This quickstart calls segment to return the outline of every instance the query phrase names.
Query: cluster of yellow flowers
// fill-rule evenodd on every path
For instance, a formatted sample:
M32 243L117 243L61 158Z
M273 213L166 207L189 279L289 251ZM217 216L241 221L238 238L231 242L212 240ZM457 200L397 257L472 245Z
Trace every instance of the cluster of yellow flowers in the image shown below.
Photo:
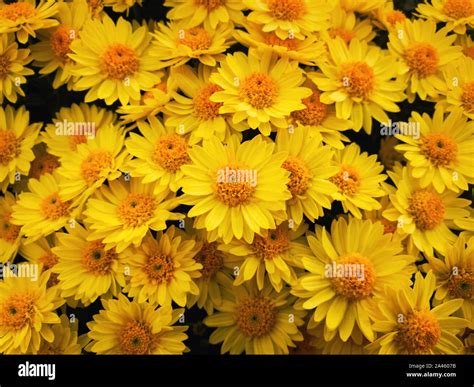
M178 354L189 351L187 325L192 323L193 310L202 309L210 332L209 344L220 345L221 353L273 354L306 353L454 354L474 351L474 213L471 203L474 172L474 44L469 34L474 25L474 0L426 0L409 16L386 0L164 0L163 19L147 14L148 20L132 18L152 0L0 1L0 266L0 353ZM64 107L39 123L32 123L24 102L30 79L46 77L57 92L79 96L79 102ZM76 313L101 300L99 313L90 313L84 334L79 328Z

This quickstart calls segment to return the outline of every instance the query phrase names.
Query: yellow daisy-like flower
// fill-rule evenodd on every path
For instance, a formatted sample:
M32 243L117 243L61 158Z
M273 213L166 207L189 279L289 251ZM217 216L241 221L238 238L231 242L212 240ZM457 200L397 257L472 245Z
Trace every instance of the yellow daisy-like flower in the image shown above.
M13 207L16 201L14 196L9 192L5 192L4 196L0 197L0 263L5 263L16 257L20 244L20 226L12 224L11 219L13 211Z
M58 157L51 154L47 152L47 148L44 143L40 143L34 146L33 150L35 157L31 164L29 173L27 177L38 179L44 174L52 174L61 164Z
M86 0L90 14L91 14L92 19L101 19L107 15L105 11L104 10L104 0Z
M345 212L351 212L355 217L360 219L362 216L360 209L367 210L376 210L381 208L380 203L375 199L387 194L382 188L381 183L385 180L387 176L381 173L384 167L378 162L376 155L369 155L365 152L361 154L359 146L355 143L351 143L342 150L337 150L335 154L335 163L339 167L339 171L329 179L337 188L333 195L334 200L341 201L343 208Z
M41 123L29 124L29 113L23 105L17 110L8 104L5 108L0 107L0 188L2 192L5 192L9 184L15 183L15 175L18 173L22 175L28 175L31 161L35 158L32 150L42 125Z
M315 328L309 329L308 340L313 349L313 353L316 353L326 355L355 355L368 354L364 347L370 342L363 335L358 327L355 325L351 335L347 341L342 341L338 334L337 330L330 331L326 329L324 324L320 323Z
M410 285L410 278L415 269L413 263L414 257L402 254L403 249L400 243L391 239L391 234L384 234L384 226L380 223L373 223L368 220L361 220L350 217L347 222L343 217L332 222L330 236L324 227L317 226L315 235L309 234L307 238L312 254L303 258L303 264L308 273L299 277L297 284L291 292L302 299L297 303L307 310L315 310L309 324L309 328L325 322L325 340L330 341L335 335L333 331L338 332L341 340L345 343L351 336L353 330L358 328L370 342L376 338L369 319L368 309L374 302L374 297L381 293L385 286L397 287Z
M269 50L264 53L251 49L248 56L240 52L227 56L216 73L212 74L210 80L224 90L216 92L210 97L210 101L223 103L219 110L220 113L233 113L233 123L247 122L248 126L253 129L259 129L262 134L268 136L274 127L283 128L288 128L287 116L292 112L307 107L300 101L311 95L311 90L300 86L304 81L302 70L298 66L298 62L290 62L287 58L280 59Z
M18 95L25 97L25 94L20 86L27 82L25 77L34 74L34 71L24 66L33 60L29 55L31 50L27 49L18 49L18 45L14 40L14 36L11 34L5 33L0 36L0 103L3 103L4 97L9 101L13 103L17 102Z
M412 177L411 169L404 168L400 180L394 182L397 188L389 197L393 207L385 210L382 215L389 220L398 222L397 228L410 235L416 247L428 255L433 255L433 248L442 253L444 252L448 245L454 243L456 238L446 223L449 220L455 220L465 218L469 215L468 207L472 201L458 198L459 194L448 190L441 193L436 192L432 185L422 187L419 180Z
M60 192L58 183L59 179L57 174L46 174L37 179L30 179L28 182L28 188L30 192L22 192L13 208L12 223L18 225L22 226L20 233L24 235L32 242L50 234L66 225L66 223L75 217L77 210L73 208L71 202L64 199Z
M274 143L267 142L260 136L241 144L234 135L225 146L215 137L203 141L203 146L193 146L189 153L192 163L182 166L185 176L182 180L183 193L182 203L194 206L187 212L190 218L196 217L195 228L212 232L211 239L222 238L225 243L229 243L233 237L244 240L249 243L253 241L255 233L261 233L267 229L273 229L287 217L284 215L285 201L292 196L286 187L289 172L281 167L287 155L284 151L274 154Z
M466 27L474 28L474 2L471 0L432 0L430 5L426 0L424 4L419 4L416 10L420 17L438 22L446 23L446 26L451 30L458 34L462 35L466 33Z
M154 184L144 184L142 180L137 178L133 178L128 182L124 182L120 179L111 181L108 186L103 185L95 194L95 198L90 198L87 202L87 209L83 213L87 224L92 231L86 240L91 241L101 240L105 245L106 250L113 248L120 253L132 244L138 247L149 229L157 231L165 229L167 220L177 220L183 216L169 212L178 205L173 195L169 195L167 190L156 192Z
M60 324L56 324L51 327L54 335L54 339L52 342L42 341L38 353L40 355L78 355L82 353L82 346L78 337L78 321L76 318L73 323L68 316L64 314L60 316Z
M381 8L387 2L384 0L339 0L340 6L345 10L349 12L368 13L377 9Z
M150 55L151 36L146 26L141 26L133 29L131 23L120 17L116 25L109 17L105 17L100 21L96 20L86 22L79 38L74 40L70 45L72 52L69 56L75 63L71 71L73 75L78 75L78 80L74 82L73 91L89 90L84 98L86 103L102 98L108 106L119 100L124 106L131 100L140 100L140 90L147 90L153 88L160 80L157 72L162 66L160 62Z
M298 226L303 220L303 214L312 222L325 214L323 208L331 209L332 196L337 188L329 179L339 171L339 167L334 165L332 161L334 154L331 148L312 141L304 141L310 137L310 131L304 127L299 127L290 132L285 129L279 129L276 138L276 152L288 152L288 156L281 166L290 172L290 180L287 187L293 197L287 201L287 215Z
M335 103L337 117L343 119L351 119L354 131L359 131L363 125L366 132L370 134L372 127L372 117L381 122L388 122L389 118L385 112L396 112L401 111L396 103L405 99L404 84L400 81L392 79L400 72L398 66L391 56L385 54L383 50L376 46L368 45L366 42L353 38L348 46L342 38L337 37L328 44L330 62L320 64L321 73L312 73L308 75L321 91L321 102L328 104Z
M199 289L193 281L200 276L199 270L203 267L193 259L201 247L199 242L184 239L176 230L174 226L165 231L157 233L156 239L149 234L144 239L140 247L128 249L124 253L124 262L130 269L130 279L124 291L138 303L148 302L152 304L169 305L173 302L182 307L186 305L188 294L199 295Z
M420 137L416 140L410 136L404 135L395 136L406 144L395 146L396 150L404 152L404 157L408 160L408 164L413 167L412 171L413 177L420 179L420 183L422 188L432 184L438 193L442 193L447 188L456 192L468 189L468 184L474 183L474 170L472 166L474 155L474 122L470 121L464 116L462 108L456 108L445 118L443 108L438 108L435 112L432 119L426 112L422 115L416 112L412 113L412 122L418 123L420 131Z
M378 28L384 29L390 31L395 29L398 23L402 23L408 18L403 11L394 8L393 2L388 2L379 7L371 12L375 18L374 23Z
M61 296L65 298L72 298L79 301L86 306L100 298L109 298L118 296L125 285L125 269L121 260L123 256L112 249L105 250L105 244L99 240L87 241L90 232L79 224L75 222L74 227L68 226L68 233L56 233L57 242L51 252L58 257L58 261L51 269L56 274L59 282L58 286L61 291Z
M42 29L53 27L57 25L58 21L51 18L58 12L57 3L53 0L41 0L37 6L35 0L25 0L9 4L0 4L0 34L11 32L15 32L19 42L24 44L27 43L29 36L36 37L35 30Z
M185 22L169 22L167 25L161 22L156 25L153 35L154 39L151 53L163 63L163 67L167 66L180 66L192 59L197 59L203 64L213 67L221 60L225 57L224 53L234 42L232 36L233 28L233 24L221 24L215 29L204 26L189 27Z
M294 37L301 40L315 31L321 31L329 27L329 16L330 12L335 6L334 2L329 2L325 0L263 0L259 1L249 0L243 0L244 3L251 11L247 18L251 22L261 25L264 32L275 32L278 38L285 39Z
M436 286L435 276L430 271L424 279L421 273L417 271L413 289L408 286L387 287L384 294L375 298L376 302L370 312L374 322L373 327L374 331L382 333L381 337L367 347L370 352L382 354L463 354L463 344L456 335L469 324L467 320L450 316L461 307L463 299L453 299L431 309L430 301Z
M392 170L396 164L403 161L403 154L397 151L395 147L401 143L396 137L392 136L387 136L389 137L381 138L380 144L380 148L378 154L380 161L384 166L386 170Z
M181 354L188 350L183 342L188 338L185 333L187 326L173 326L184 312L184 308L172 310L171 306L157 308L148 303L130 302L124 295L120 294L117 300L101 300L104 309L94 316L94 320L87 324L89 329L88 336L92 341L85 349L99 354L123 354L134 355L157 354Z
M203 23L207 27L215 30L218 24L228 24L231 22L241 24L244 18L242 11L244 7L242 0L192 0L190 5L190 0L165 0L164 7L173 7L166 15L169 20L182 20L190 28L195 27Z
M466 35L459 35L456 41L456 44L462 47L463 52L464 56L470 58L470 59L474 59L474 42L470 36L466 34Z
M295 310L293 306L295 298L290 295L287 289L283 289L279 294L267 283L261 291L257 287L254 280L238 287L233 287L230 279L228 279L227 287L223 289L224 295L222 305L216 306L217 312L203 320L206 326L218 328L210 335L209 342L213 344L222 343L221 353L240 354L244 352L248 354L289 354L289 347L294 348L298 342L303 340L303 336L298 329L304 322L302 318L304 313Z
M0 283L0 353L6 354L17 353L38 353L42 341L52 343L54 339L54 333L50 325L60 323L60 319L54 311L64 303L63 299L59 297L57 287L47 288L49 274L44 273L35 281L28 277L16 277L6 276Z
M452 45L457 36L448 34L449 30L446 27L436 32L436 22L417 20L412 22L407 20L389 33L388 48L391 54L400 61L399 81L405 85L409 103L413 102L417 94L423 101L429 97L435 99L441 94L445 93L446 87L442 73L447 64L461 57L461 48Z
M34 59L34 65L40 67L39 74L48 74L56 72L52 85L56 89L67 83L69 90L73 83L71 71L73 64L72 59L68 56L72 52L70 48L72 41L79 37L80 33L85 23L90 17L87 4L85 0L78 0L68 3L58 3L58 12L59 26L41 31L37 34L40 42L31 45L32 58Z
M103 5L106 7L112 7L113 11L118 13L127 12L127 16L131 7L132 7L137 4L137 5L142 6L142 4L143 0L103 0Z
M336 7L331 13L331 25L329 29L321 32L321 36L329 45L332 44L332 39L339 37L343 39L347 45L353 38L362 41L370 42L376 35L372 28L372 24L369 19L359 20L354 12L348 12L341 8Z

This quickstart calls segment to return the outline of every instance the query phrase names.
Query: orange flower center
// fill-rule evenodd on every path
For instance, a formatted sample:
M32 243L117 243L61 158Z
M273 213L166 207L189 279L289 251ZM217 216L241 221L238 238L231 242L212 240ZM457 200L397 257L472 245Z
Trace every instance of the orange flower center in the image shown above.
M331 38L341 37L346 43L350 43L350 42L354 37L355 36L352 32L347 30L343 28L334 28L329 31L329 36L330 34Z
M11 62L9 58L6 54L2 54L4 55L0 55L0 80L1 80L5 79L9 72L10 68Z
M458 271L457 275L451 274L448 284L448 289L449 295L453 298L462 298L468 300L472 300L474 293L474 273L461 268Z
M35 306L36 298L33 294L27 293L18 293L18 292L9 296L0 307L0 326L2 326L3 330L18 331L22 328L33 323L33 320L35 316Z
M131 354L135 355L144 354L148 354L153 349L154 343L154 337L148 324L143 322L133 321L129 321L124 327L120 335L120 345L122 349L125 354Z
M201 271L203 279L209 279L214 277L220 270L223 267L224 259L223 253L217 249L217 243L215 242L209 243L205 242L203 246L194 259L204 267Z
M214 93L223 90L218 85L210 84L202 88L196 95L193 99L194 109L196 116L200 119L204 121L211 120L219 116L219 109L224 103L210 101L210 98Z
M369 97L374 88L374 73L371 67L363 62L352 62L350 63L345 63L341 65L340 77L343 87L348 95L352 97L366 99Z
M406 20L406 17L404 13L400 11L396 10L389 12L386 16L387 21L391 26L395 26L397 22L402 22Z
M115 251L115 249L105 250L105 245L100 241L92 241L87 243L83 251L82 264L85 269L89 272L97 276L103 276L109 274L114 261L118 259L118 255Z
M329 180L338 187L341 192L346 195L352 195L356 194L359 189L361 184L359 172L350 166L342 165L339 172L335 175L330 178Z
M160 252L155 252L153 255L149 256L145 265L144 266L144 271L152 282L156 284L167 284L174 278L174 274L175 270L174 261L172 257L165 255Z
M0 9L0 18L4 18L12 21L16 21L19 19L27 19L37 14L36 8L32 4L25 2L16 3L5 5Z
M269 10L273 17L279 20L293 21L297 20L305 14L306 10L305 0L267 0Z
M58 193L54 192L42 200L40 207L42 213L45 218L52 220L57 220L63 217L67 217L70 211L69 206L70 208L70 201L64 202L61 199Z
M50 41L51 47L54 54L59 60L63 65L71 59L67 56L71 52L70 45L74 38L76 31L73 29L67 28L63 26L59 26L56 30L51 36Z
M69 143L70 149L74 151L76 150L78 145L82 144L87 142L87 136L83 135L71 135L73 136L68 136L69 138Z
M277 256L288 251L290 247L290 243L288 235L288 227L280 226L273 230L269 230L266 236L255 235L254 240L252 244L252 248L257 256L262 259L272 259Z
M156 200L152 195L143 193L131 193L117 206L117 213L119 218L121 219L125 226L130 228L134 227L138 227L144 224L152 218L157 206Z
M395 233L397 229L397 222L393 221L390 221L384 218L380 219L380 220L384 227L384 234L391 233Z
M433 349L438 342L441 336L441 331L438 320L428 311L414 311L401 322L399 324L399 329L396 338L397 342L410 354L427 354Z
M457 160L458 147L451 137L443 134L431 134L421 138L420 143L420 151L435 167L444 166L444 167L449 165Z
M18 238L20 232L21 226L14 225L10 223L11 216L11 212L5 212L0 220L0 238L7 242L11 244L15 243Z
M452 18L457 19L466 18L474 15L474 5L472 0L446 0L445 5L444 3L443 10L444 14Z
M246 102L258 109L268 108L272 106L278 95L278 87L276 83L269 75L262 73L253 73L245 78L239 90L239 96Z
M59 158L46 152L46 154L37 156L33 161L32 160L29 176L30 177L38 179L45 174L51 174L54 170L60 166Z
M185 139L180 135L173 133L174 134L165 135L159 138L155 145L155 147L151 158L154 163L171 173L175 173L179 170L181 166L189 162L190 159L188 153L188 145Z
M239 205L248 203L252 199L255 189L250 182L246 181L240 181L232 182L221 182L215 183L214 187L214 191L217 199L225 204L230 207L235 207ZM235 170L244 169L246 168L241 168L237 165L231 164L222 168L224 171L228 166L229 170ZM219 181L218 171L216 173L216 181Z
M324 103L320 102L320 91L313 91L313 94L308 97L303 99L302 101L306 108L302 110L295 111L291 113L292 117L296 120L301 122L304 125L313 126L317 126L321 124L326 117L327 113L327 107Z
M418 75L418 77L423 78L434 74L437 72L439 60L439 55L437 49L430 44L426 43L414 43L410 48L406 49L405 54L405 60L411 71Z
M183 35L179 37L179 42L185 45L190 48L194 51L201 50L208 50L212 43L212 38L206 30L201 27L195 27L190 29L185 30Z
M132 75L138 71L139 67L139 60L136 55L135 51L131 48L122 44L117 43L109 47L102 56L100 63L101 71L107 75L109 79L119 80L123 80L127 77Z
M408 201L409 203L408 213L412 216L417 227L422 230L431 230L443 222L445 213L445 206L439 194L425 189L420 189L412 194Z
M265 35L265 40L267 44L274 46L278 46L285 47L289 50L292 51L296 51L298 47L298 40L296 39L281 39L274 33L268 33L266 34Z
M463 49L463 53L467 56L473 59L474 59L474 46L470 46L472 47L466 47Z
M194 0L196 6L202 6L208 9L208 11L211 11L215 9L224 4L224 0Z
M241 332L245 335L251 338L258 338L264 336L270 332L276 323L277 311L274 301L268 298L261 296L244 298L238 304L236 310L236 322Z
M0 130L0 164L4 165L8 165L8 163L17 157L20 153L20 141L16 137L13 131L4 130Z
M282 167L290 172L290 180L288 184L287 182L287 187L294 197L304 194L307 190L310 185L311 175L309 170L305 163L301 160L295 157L289 157L282 165Z
M470 81L462 85L462 92L461 99L463 106L464 109L470 113L474 113L474 81Z
M39 258L39 262L43 265L43 270L48 270L55 266L59 261L59 258L50 250L48 250L44 255Z
M88 185L90 186L93 184L106 174L106 172L112 168L113 158L110 152L102 150L93 150L89 155L81 164L81 175Z

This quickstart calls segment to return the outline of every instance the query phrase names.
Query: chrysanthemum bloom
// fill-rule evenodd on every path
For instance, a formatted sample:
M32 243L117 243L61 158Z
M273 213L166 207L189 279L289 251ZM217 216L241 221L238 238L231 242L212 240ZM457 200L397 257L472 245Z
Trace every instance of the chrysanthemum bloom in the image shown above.
M142 6L142 4L143 0L103 0L103 2L104 6L108 7L112 7L113 11L118 13L127 12L127 16L131 7L132 7L137 4L137 5Z
M64 314L60 316L60 324L56 324L51 327L55 339L52 342L42 341L37 354L44 355L77 355L81 354L82 350L81 344L78 340L78 322L77 318L73 323L68 316Z
M456 33L461 35L466 33L466 27L474 28L474 2L471 0L432 0L430 5L426 0L424 4L419 4L416 10L420 17L437 22L446 23L447 28L454 31Z
M5 108L0 107L0 188L2 192L5 192L9 184L15 183L15 175L18 173L22 175L28 175L30 167L30 162L35 158L32 149L41 128L43 124L39 123L29 124L29 113L23 106L16 110L8 104Z
M283 128L288 128L287 116L292 112L306 108L301 99L311 96L311 90L300 86L304 81L302 70L298 66L298 62L290 61L286 58L280 59L269 50L261 52L251 48L248 56L240 52L227 56L216 73L212 74L210 81L221 87L222 91L216 92L210 97L210 101L223 103L219 110L220 113L232 113L234 123L245 121L251 129L259 129L262 134L268 136L274 127Z
M47 146L42 142L34 146L33 151L35 157L31 163L30 169L28 177L33 178L39 179L43 174L52 174L61 164L58 157L51 154L47 152Z
M456 108L445 118L444 111L441 107L436 109L432 119L426 112L422 115L416 112L412 113L411 123L418 125L419 131L417 139L409 135L397 135L396 137L407 144L396 145L395 150L403 151L409 165L414 168L410 171L414 177L420 179L421 188L425 188L431 183L438 193L442 193L447 188L456 192L468 189L468 184L474 183L474 170L473 166L474 152L474 123L464 116L462 108Z
M276 292L271 285L267 282L263 289L259 291L255 281L249 282L234 288L229 278L223 292L224 299L220 306L216 306L217 312L203 320L206 326L218 328L210 335L209 342L213 344L222 343L221 353L240 354L244 352L248 354L289 354L289 347L293 348L296 346L295 342L302 341L303 337L298 329L304 322L302 318L304 314L294 309L293 305L295 298L290 295L287 289L283 289L280 293Z
M58 11L57 4L55 0L41 0L37 6L35 0L24 0L9 4L4 3L0 4L0 33L16 32L17 39L21 43L27 43L29 35L36 37L36 30L41 29L50 28L58 25L58 21L50 18L54 16Z
M264 52L270 50L279 57L290 59L309 66L316 66L320 61L324 60L326 53L324 42L320 41L315 35L311 35L302 40L292 38L280 39L275 32L264 32L261 25L249 22L244 24L246 30L234 30L234 36L238 42L248 47L256 48L259 51Z
M93 340L85 349L99 354L125 354L134 355L157 354L181 354L187 350L183 342L188 338L185 332L188 326L173 326L184 313L184 309L178 309L172 310L171 306L157 308L148 303L130 302L124 295L120 294L117 300L113 299L109 300L102 299L103 310L93 316L94 320L86 324L90 330L88 336Z
M387 287L384 293L376 297L370 315L374 322L373 330L383 335L367 347L368 351L383 354L463 354L463 343L455 336L468 325L468 320L450 316L461 307L463 299L455 299L445 302L431 309L430 301L436 286L435 276L430 271L424 279L421 273L417 271L415 279L414 287L404 286Z
M184 64L192 59L197 59L203 64L210 66L216 66L217 61L221 60L225 57L224 53L234 42L232 36L233 28L233 24L221 24L215 29L203 26L189 28L187 24L183 22L169 22L167 25L159 21L153 34L154 39L151 53L155 56L155 60L163 61L163 66L178 66Z
M78 145L86 142L95 137L100 128L115 124L116 116L113 112L104 109L91 104L79 103L81 104L73 104L69 107L63 107L57 113L52 123L46 125L46 130L41 133L41 140L48 146L48 152L55 156L62 157L68 156L72 153L76 154Z
M451 244L455 241L455 236L446 223L447 221L465 218L469 215L468 208L471 202L470 200L458 198L459 194L448 190L441 193L436 192L432 185L422 187L418 179L413 178L408 168L404 168L401 179L395 182L397 189L394 193L390 194L390 199L394 208L389 208L383 212L383 216L389 220L398 222L397 227L402 231L410 235L418 249L429 255L433 255L433 248L442 253Z
M381 173L384 167L377 160L377 155L369 155L364 151L361 155L359 146L355 143L352 143L342 150L337 150L334 156L335 162L340 170L328 180L336 186L336 190L333 195L335 200L341 201L343 208L345 212L350 212L356 217L360 219L362 215L360 209L369 210L376 210L381 208L379 203L375 198L385 196L387 193L381 188L381 183L385 180L387 176Z
M302 236L307 230L307 225L303 224L298 227L293 224L291 229L288 222L284 222L278 226L275 230L268 230L261 235L256 235L252 243L247 243L242 240L234 240L228 244L220 244L219 249L235 256L238 260L235 264L236 270L234 270L235 279L234 284L238 286L247 281L256 279L258 289L263 290L266 273L273 288L279 293L285 284L295 285L297 277L297 268L301 267L301 261L302 257L308 255L309 251L304 239Z
M330 29L321 32L321 37L330 45L334 38L339 37L343 39L348 45L353 38L362 41L370 42L376 35L372 28L372 24L369 19L359 20L354 12L348 12L341 8L337 7L331 12Z
M120 179L111 181L108 186L103 185L95 194L95 198L90 198L87 202L87 209L83 213L87 224L92 231L87 238L88 241L102 240L108 250L114 247L118 254L131 245L139 246L149 229L157 231L165 229L167 220L177 220L183 216L169 212L178 205L175 195L169 195L167 190L156 192L154 184L144 184L140 178L132 178L130 182L125 182Z
M404 158L402 153L397 151L395 147L401 143L397 138L393 136L389 136L381 138L379 151L378 153L378 157L380 161L384 166L387 171L393 169L396 164L402 162Z
M183 20L189 28L195 27L203 23L206 26L215 29L219 23L226 24L230 22L240 24L245 19L242 11L244 7L242 0L193 0L191 5L189 0L167 0L163 3L165 7L173 7L166 15L169 20Z
M199 277L202 266L193 259L201 247L200 243L190 240L183 239L183 235L178 234L173 226L165 232L158 232L156 239L148 233L139 247L127 249L124 253L123 263L129 267L129 280L124 290L131 297L139 303L148 302L152 304L169 305L173 302L182 307L186 305L188 294L199 295L199 289L194 282L194 279Z
M16 277L6 276L0 283L0 353L8 354L13 353L29 353L36 354L40 347L41 342L45 341L50 343L54 341L54 334L50 324L60 324L60 319L54 311L64 303L63 299L59 297L57 287L47 288L49 273L44 273L35 281L28 277Z
M463 53L465 57L469 58L474 59L474 42L470 36L466 34L467 35L463 35L459 36L455 43L460 46L462 47Z
M76 63L71 70L72 74L78 76L78 80L73 84L73 91L89 90L84 98L86 103L102 98L108 106L118 100L125 106L131 99L140 100L140 91L150 89L160 81L157 71L163 66L158 60L150 55L151 37L147 27L143 26L133 29L131 23L120 17L116 25L109 17L104 17L102 21L95 20L86 22L79 38L72 41L70 48L73 53L68 56Z
M447 249L444 259L431 256L427 256L428 263L421 266L426 273L432 270L436 278L436 290L434 296L434 305L444 303L448 300L462 298L464 301L460 310L464 318L470 322L470 328L473 329L474 313L474 238L466 239L461 235L453 245Z
M341 341L347 341L357 327L370 342L376 338L371 327L367 309L373 302L374 296L381 293L385 286L398 287L403 285L410 286L410 278L415 269L413 257L403 254L403 249L400 243L393 240L390 234L384 234L384 226L380 223L374 223L349 217L347 222L343 217L331 223L331 236L324 228L317 226L315 235L308 234L308 243L313 255L303 258L303 264L308 273L300 277L291 293L303 299L298 303L306 310L315 310L309 328L324 322L328 342L334 335L330 331L338 331Z
M393 2L388 2L373 10L372 13L375 18L374 23L378 28L384 29L390 31L396 28L397 23L402 23L408 18L403 11L394 8Z
M0 263L5 263L16 256L16 254L20 245L20 231L21 227L11 223L11 219L14 205L16 201L14 196L9 192L5 192L3 196L0 199Z
M340 5L344 10L354 12L363 13L367 13L383 7L385 0L339 0Z
M300 224L303 220L303 214L312 222L325 214L323 208L330 209L333 194L338 188L328 180L339 171L339 167L333 164L334 151L328 146L324 146L314 141L307 141L310 136L309 130L304 127L297 127L291 132L286 129L279 129L276 138L276 152L288 152L288 156L281 166L290 172L290 180L287 186L293 197L287 201L287 216L296 224Z
M39 74L48 74L56 72L52 85L55 90L66 83L69 90L73 84L72 79L71 68L73 65L72 59L67 55L71 53L70 45L72 41L79 37L82 28L84 24L90 17L87 4L85 0L73 1L75 2L57 4L58 10L59 26L40 31L38 34L39 42L35 44L31 45L32 59L34 59L34 65L40 67Z
M331 355L353 355L368 354L364 347L370 343L362 333L359 328L355 325L350 338L346 341L341 340L337 330L330 331L326 329L324 323L321 323L312 329L308 329L308 339L309 343L318 354Z
M203 141L203 146L195 146L188 152L192 163L181 167L185 175L181 183L185 194L182 198L182 203L193 206L188 213L189 218L197 217L194 227L198 229L204 228L214 234L210 239L222 238L225 243L229 243L233 237L244 240L249 243L253 241L255 233L261 233L267 229L273 229L287 217L284 213L286 200L292 197L286 186L289 172L280 167L286 158L286 152L274 153L275 143L267 142L260 136L241 144L234 135L225 146L215 137Z
M388 47L392 56L391 63L394 57L399 60L400 74L398 78L406 88L409 102L413 102L417 94L423 100L430 98L435 99L447 89L442 73L447 64L461 57L461 50L459 46L452 46L457 35L448 35L449 31L446 27L436 32L436 23L429 21L416 20L412 22L408 20L390 32Z
M16 103L18 95L25 96L20 84L25 84L27 81L25 77L34 74L34 71L26 67L25 66L33 59L29 56L30 50L28 49L18 49L18 45L14 40L14 34L3 33L0 37L0 103L3 103L5 97L9 102Z
M243 2L251 11L247 18L251 22L261 25L264 32L275 32L279 39L295 38L302 40L313 32L325 30L329 25L329 14L336 4L325 0L264 0L260 1L248 0L243 0Z
M90 14L91 14L92 19L101 19L107 15L105 11L104 10L104 0L86 0Z
M381 123L390 121L385 111L396 112L400 110L396 103L404 100L406 96L403 92L405 85L400 81L392 79L399 73L398 64L393 62L393 57L386 55L384 51L376 46L369 46L366 42L353 38L348 46L342 38L337 37L328 44L330 62L320 64L321 73L310 73L309 77L323 93L321 95L321 102L328 104L335 103L337 117L343 119L351 119L354 130L358 131L363 127L366 132L370 134L372 127L372 116Z

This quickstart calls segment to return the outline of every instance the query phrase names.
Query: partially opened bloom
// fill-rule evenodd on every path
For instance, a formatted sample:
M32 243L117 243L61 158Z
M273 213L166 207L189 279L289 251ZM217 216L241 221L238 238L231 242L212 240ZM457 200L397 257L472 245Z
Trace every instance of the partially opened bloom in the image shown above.
M332 44L332 39L339 37L343 39L348 45L353 38L363 41L370 42L376 35L372 28L372 24L369 19L359 20L354 12L347 12L337 6L331 13L331 24L329 30L321 32L321 36L329 45Z
M132 7L136 5L142 5L143 0L103 0L103 4L107 7L111 7L113 11L118 13L127 12L127 16L131 7Z
M417 9L416 9L420 17L439 22L445 23L448 28L459 34L466 34L466 27L474 28L474 2L471 0L432 0L431 4L426 1L423 3L418 5Z
M47 272L49 276L47 287L55 286L58 283L57 274L52 271L52 268L58 263L59 259L52 251L52 248L56 245L57 241L56 234L49 235L31 243L22 243L19 253L22 257L26 259L29 263L34 264L39 266L39 273Z
M64 314L60 316L60 324L55 324L50 327L53 332L54 338L53 342L42 341L38 353L40 355L79 355L82 351L82 346L78 336L78 320L76 319L72 320L66 315Z
M0 197L0 263L5 263L15 257L20 245L20 226L12 224L11 221L13 210L16 200L12 193L9 192L5 192L4 196Z

